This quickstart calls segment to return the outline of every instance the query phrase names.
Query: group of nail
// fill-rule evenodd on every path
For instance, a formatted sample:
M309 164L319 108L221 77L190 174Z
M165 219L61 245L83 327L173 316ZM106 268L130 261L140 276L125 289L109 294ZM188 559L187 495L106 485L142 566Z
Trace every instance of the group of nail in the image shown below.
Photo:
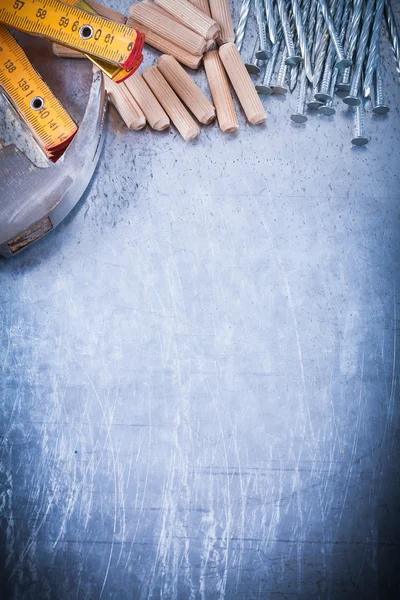
M257 42L250 60L245 64L251 74L263 73L261 82L255 85L259 95L284 94L298 87L298 98L296 111L290 118L297 123L306 123L308 111L318 111L320 115L331 116L335 114L335 93L341 90L343 103L354 107L354 136L351 143L360 146L369 142L365 129L365 109L370 106L375 115L385 115L390 109L385 103L381 61L381 34L382 24L385 20L397 67L400 73L400 37L390 0L243 0L241 6L238 26L236 32L236 43L238 50L242 52L246 28L253 1L257 27Z

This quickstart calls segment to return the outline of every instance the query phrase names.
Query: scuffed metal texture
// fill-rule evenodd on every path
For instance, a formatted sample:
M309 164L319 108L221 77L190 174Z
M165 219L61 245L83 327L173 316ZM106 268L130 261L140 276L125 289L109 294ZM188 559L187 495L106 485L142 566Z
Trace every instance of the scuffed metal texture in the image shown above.
M383 71L392 110L387 118L366 120L372 140L367 148L351 149L352 116L344 105L335 121L313 117L304 129L288 121L297 99L263 98L269 114L267 127L249 127L240 116L241 128L237 137L222 136L215 125L205 127L196 143L185 144L174 130L161 134L128 132L112 110L104 151L89 191L70 217L44 240L11 261L0 260L0 335L1 460L0 487L2 597L17 599L218 600L229 599L383 599L396 597L399 545L398 510L399 410L398 399L399 203L399 87L393 59L386 48Z

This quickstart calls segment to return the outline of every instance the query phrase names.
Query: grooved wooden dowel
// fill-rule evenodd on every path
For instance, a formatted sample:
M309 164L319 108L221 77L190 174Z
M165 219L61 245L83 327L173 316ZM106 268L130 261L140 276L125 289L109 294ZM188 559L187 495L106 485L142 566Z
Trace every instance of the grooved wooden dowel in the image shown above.
M165 39L152 31L147 27L137 22L133 19L129 17L127 24L140 32L145 34L145 42L154 48L164 53L174 56L179 62L192 69L197 70L201 62L203 57L198 55L194 55L179 47L171 41Z
M168 116L139 72L136 72L125 81L125 86L136 101L143 112L150 126L157 131L162 131L169 127L170 123Z
M234 31L232 17L229 0L209 0L210 7L212 18L220 25L221 29L220 35L217 38L218 43L222 44L236 41L235 40L235 33Z
M206 39L214 39L220 33L220 27L218 23L209 16L197 8L187 0L155 0L156 3L176 18L182 23Z
M205 14L206 14L211 17L211 13L208 0L190 0L190 3L200 10Z
M133 4L130 9L130 16L136 21L146 26L155 33L168 40L192 54L201 55L204 53L206 46L206 39L172 18L160 13L157 6L145 0L145 1Z
M266 120L266 113L253 83L240 55L239 51L234 43L228 43L221 46L219 50L219 54L226 71L248 120L252 124L260 124Z
M179 132L186 141L190 141L196 138L200 133L200 129L196 123L173 90L157 68L155 66L147 68L142 74L145 80Z
M83 53L73 49L65 47L61 45L54 43L52 45L52 50L53 54L59 57L68 58L78 58L83 59L87 58Z
M125 24L127 20L127 16L95 0L85 0L87 4L88 4L100 15L104 17L119 23Z
M157 63L158 69L179 97L200 122L204 124L209 124L214 120L216 115L215 108L201 90L176 60L175 58L164 54L158 59Z
M143 129L146 124L146 120L144 114L135 100L126 88L125 83L117 84L107 77L103 77L104 83L110 101L114 106L129 129L137 131Z
M204 55L204 65L209 85L216 110L219 126L222 132L227 133L233 133L239 129L239 124L230 89L228 79L218 52L215 50Z

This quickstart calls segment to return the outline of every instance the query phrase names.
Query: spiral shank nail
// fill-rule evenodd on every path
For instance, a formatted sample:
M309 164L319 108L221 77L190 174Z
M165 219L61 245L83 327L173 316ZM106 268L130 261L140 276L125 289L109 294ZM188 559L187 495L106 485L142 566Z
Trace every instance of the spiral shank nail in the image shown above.
M291 0L294 21L300 47L300 52L303 58L306 75L310 82L311 82L313 78L313 74L310 56L307 43L307 38L303 21L302 14L298 0ZM308 14L305 12L303 13L306 15Z
M317 48L316 56L316 60L314 68L313 81L313 85L318 86L319 81L321 77L323 71L326 54L327 49L329 41L329 35L326 31L326 34L321 41L320 47Z
M281 45L281 43L279 42L273 45L272 56L267 63L267 67L265 72L263 81L263 85L270 86L271 84L275 68Z
M264 11L263 7L262 0L255 0L256 18L258 31L259 41L260 50L266 51L270 51L270 45L267 36L265 24L265 20Z
M363 12L364 4L364 0L354 0L354 5L352 17L351 22L351 26L348 45L347 50L347 54L350 59L353 59L357 43L359 32L361 20Z
M342 61L345 57L343 47L336 30L331 12L326 1L327 0L319 0L319 2L324 19L329 31L332 41L334 44L339 60Z
M299 69L299 64L295 66L290 68L289 79L289 89L292 94L296 87L297 86Z
M273 0L264 0L266 18L269 34L270 39L273 45L277 42L277 35L275 19L274 12Z
M394 13L392 8L390 0L386 0L385 11L388 29L389 36L392 46L397 66L398 73L400 73L400 38L399 33L395 19Z
M360 104L356 106L354 122L355 129L355 133L356 137L366 137L365 130L365 123L364 110L362 102L360 102Z
M342 72L341 83L344 84L349 84L350 80L351 68L349 67Z
M304 114L305 112L306 99L307 87L307 77L305 72L303 68L301 73L300 80L299 93L297 105L297 114Z
M344 47L345 40L346 38L346 34L349 24L349 20L351 8L351 3L345 1L343 11L341 23L340 28L340 39Z
M358 97L358 95L362 74L363 64L362 60L360 63L356 63L355 69L353 75L350 92L350 96L357 97Z
M277 77L277 84L283 86L285 82L287 70L287 66L286 61L288 54L286 47L283 51L280 65Z
M381 63L379 59L378 62L376 70L376 100L375 98L376 105L380 106L384 105L384 96L383 83L382 76Z
M325 65L322 82L320 88L320 92L329 95L329 91L332 74L332 70L333 62L332 58L328 55Z
M244 36L247 23L249 15L251 0L243 0L241 7L238 25L236 31L236 38L235 43L240 53L243 44Z
M362 62L365 58L370 32L371 25L374 12L375 0L368 0L363 16L361 33L359 38L358 43L356 58L356 63Z
M281 21L283 33L287 49L287 56L295 56L295 50L291 30L290 24L286 10L285 0L277 0L278 8L279 13Z
M369 96L370 94L373 83L373 79L380 51L380 33L384 7L385 3L385 0L377 0L375 11L375 15L373 24L370 45L369 44L368 58L365 73L364 92L365 96Z

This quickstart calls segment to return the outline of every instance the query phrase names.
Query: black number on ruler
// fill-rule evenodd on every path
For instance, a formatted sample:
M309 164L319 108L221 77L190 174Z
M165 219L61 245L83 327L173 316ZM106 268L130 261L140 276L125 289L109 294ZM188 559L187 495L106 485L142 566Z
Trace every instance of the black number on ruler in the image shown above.
M72 31L75 32L78 30L79 26L79 21L75 21L72 26Z
M112 34L107 34L105 37L105 42L111 44L114 40L114 36L110 35Z
M130 42L127 47L127 50L130 51L132 50L133 46L133 42Z
M22 91L28 91L30 87L30 86L26 79L23 78L19 80L18 84Z
M46 118L50 115L50 111L43 109L39 112L41 118Z
M7 60L4 64L5 69L10 73L14 72L16 70L16 66L14 64L11 60Z
M67 27L69 23L69 18L65 17L61 17L60 21L59 22L59 26L63 27Z
M13 8L16 10L21 10L24 5L26 3L21 0L16 0L13 5Z
M100 29L99 29L95 32L94 36L94 38L97 42L99 40L102 34L102 30Z
M36 17L41 19L45 19L46 15L47 15L47 11L44 9L39 8L36 14Z

